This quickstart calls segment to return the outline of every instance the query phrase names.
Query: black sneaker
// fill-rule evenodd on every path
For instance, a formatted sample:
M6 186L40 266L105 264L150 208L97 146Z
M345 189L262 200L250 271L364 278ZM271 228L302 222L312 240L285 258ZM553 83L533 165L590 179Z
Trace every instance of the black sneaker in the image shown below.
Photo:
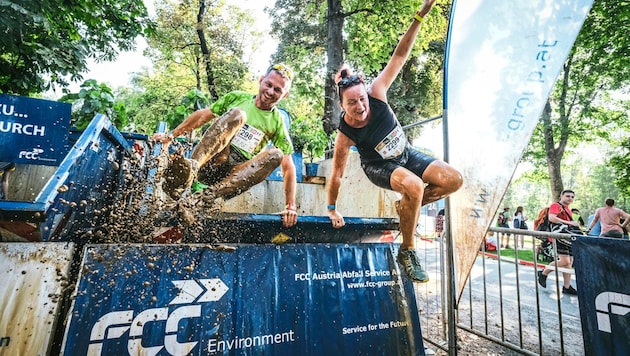
M578 295L577 290L570 285L568 288L564 287L563 286L562 292L563 294L574 295Z
M406 250L400 249L397 257L399 262L404 268L409 278L413 280L421 283L425 283L429 281L429 277L424 269L420 263L419 259L416 254L415 250Z
M543 271L538 271L538 282L543 288L547 288L546 287L547 276L543 274Z

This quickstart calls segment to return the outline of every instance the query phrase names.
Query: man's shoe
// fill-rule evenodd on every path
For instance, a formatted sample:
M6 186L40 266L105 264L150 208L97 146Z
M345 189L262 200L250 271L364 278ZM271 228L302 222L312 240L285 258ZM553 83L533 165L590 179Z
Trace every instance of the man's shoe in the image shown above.
M562 292L563 294L574 295L578 295L577 290L570 285L568 288L564 287L563 286Z
M538 282L543 288L547 288L546 287L547 276L542 273L544 271L538 271Z
M421 283L425 283L429 281L429 278L427 274L420 263L415 251L407 249L406 250L400 249L397 257L398 261L404 268L406 272L410 279L417 281Z
M162 185L163 190L174 200L179 199L186 190L190 188L193 182L196 178L199 164L196 160L188 159L179 154L174 154L171 163L164 173L164 181Z

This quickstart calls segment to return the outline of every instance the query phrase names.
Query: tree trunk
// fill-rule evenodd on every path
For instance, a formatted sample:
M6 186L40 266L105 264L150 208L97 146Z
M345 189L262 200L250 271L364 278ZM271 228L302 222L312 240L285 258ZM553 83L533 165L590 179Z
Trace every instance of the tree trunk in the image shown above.
M203 19L205 12L206 7L205 0L199 0L199 10L197 16L197 33L199 38L201 51L203 56L203 60L206 72L208 90L213 101L218 99L218 95L216 89L214 77L211 68L212 68L210 59L210 55L209 50L205 36L204 29L205 28Z
M323 125L326 134L330 136L338 128L341 110L338 104L339 99L334 80L334 76L343 62L343 31L344 17L342 11L342 7L341 0L327 0L328 4L327 29L327 73L325 83L325 99Z
M551 122L551 117L552 109L549 100L547 100L541 118L543 122L544 126L543 132L545 151L548 164L548 171L550 179L550 187L553 201L559 199L561 191L564 189L562 180L561 167L561 162L566 144L567 143L561 140L561 144L556 149Z

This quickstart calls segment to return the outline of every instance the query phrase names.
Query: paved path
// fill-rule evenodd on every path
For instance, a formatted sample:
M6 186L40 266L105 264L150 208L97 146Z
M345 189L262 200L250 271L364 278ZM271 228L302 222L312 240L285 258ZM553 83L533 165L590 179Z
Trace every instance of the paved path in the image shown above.
M565 355L583 355L583 346L578 297L560 294L558 300L555 272L550 273L547 282L547 288L540 287L536 280L536 268L532 263L516 264L514 259L502 258L501 262L495 258L477 258L471 272L470 282L462 294L458 307L458 323L502 341L510 343L535 353L550 354L558 354L562 351L560 341L563 341ZM430 284L417 286L416 293L419 308L423 310L420 315L421 319L431 317L430 313L441 314L440 281L442 275L440 259L440 242L417 241L418 253L425 263L432 280ZM575 274L571 284L575 286ZM426 322L423 333L428 330ZM559 324L563 325L561 334ZM541 350L539 346L540 341L543 345Z

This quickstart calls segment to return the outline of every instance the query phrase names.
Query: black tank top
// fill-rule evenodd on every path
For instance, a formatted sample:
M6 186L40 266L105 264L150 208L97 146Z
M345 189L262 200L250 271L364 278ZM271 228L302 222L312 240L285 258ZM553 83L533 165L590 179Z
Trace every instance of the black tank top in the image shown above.
M345 121L345 113L342 113L339 128L341 132L353 140L363 162L370 162L387 159L394 159L403 154L407 140L394 112L388 104L378 99L368 96L371 113L371 117L369 122L364 128L354 128L349 126Z

